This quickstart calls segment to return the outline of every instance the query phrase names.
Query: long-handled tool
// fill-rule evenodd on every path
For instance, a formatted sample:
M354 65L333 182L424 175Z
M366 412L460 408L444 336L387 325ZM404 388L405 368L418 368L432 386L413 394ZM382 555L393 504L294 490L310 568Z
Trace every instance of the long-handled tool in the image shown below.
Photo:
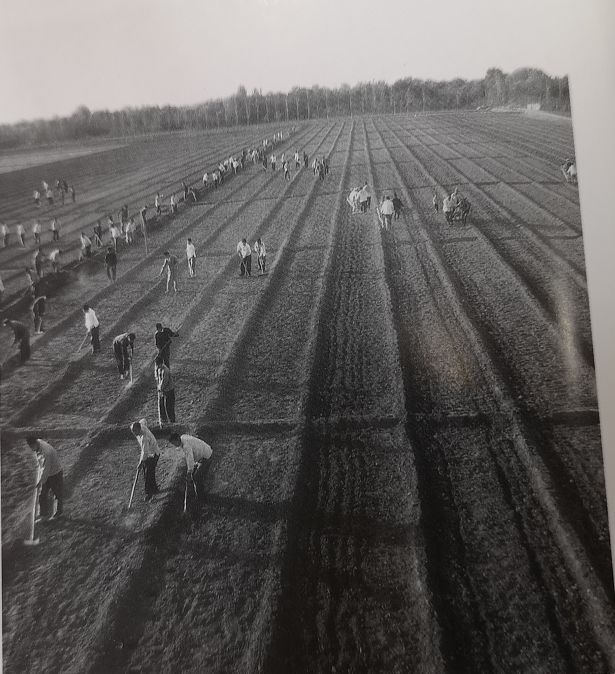
M34 537L35 531L36 508L40 492L40 489L37 485L34 489L33 501L32 504L30 522L30 535L28 539L24 540L24 545L29 546L35 546L39 544L39 539Z
M183 510L183 514L186 514L187 510L187 503L188 483L188 477L186 474L185 488L184 499Z
M128 506L128 509L130 509L133 499L136 486L139 474L141 467L141 462L139 461L136 472L132 487L130 498Z
M90 333L86 333L86 334L80 345L77 350L78 353L83 347L86 341L90 335Z

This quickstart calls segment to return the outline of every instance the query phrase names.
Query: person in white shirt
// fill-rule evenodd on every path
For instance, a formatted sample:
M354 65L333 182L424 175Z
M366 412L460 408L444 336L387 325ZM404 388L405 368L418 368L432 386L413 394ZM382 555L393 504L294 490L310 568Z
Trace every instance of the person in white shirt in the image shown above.
M40 245L40 241L41 227L40 222L36 221L33 226L32 230L36 245Z
M206 189L208 185L208 173L206 170L203 175L202 181L203 183L204 188Z
M88 304L84 304L83 307L84 317L86 332L90 337L92 349L92 354L100 353L99 322L93 309Z
M3 223L1 226L1 231L3 242L3 247L8 247L9 243L9 229L7 225Z
M186 251L187 261L188 263L189 275L191 278L195 277L196 269L196 250L191 238L187 239Z
M20 240L21 246L25 248L25 230L23 225L18 223L17 228L17 234Z
M83 258L91 258L91 249L92 243L90 238L82 232L80 236L81 245L82 249L81 253Z
M295 164L295 168L298 169L300 168L300 157L298 149L297 149L294 155Z
M447 196L445 196L442 203L442 210L445 217L446 222L450 224L452 223L452 213L454 209L451 199Z
M274 154L272 154L270 158L271 165L272 171L275 171L276 169L276 155Z
M247 272L247 276L251 276L251 248L247 242L246 238L243 238L237 245L237 253L241 260L240 265L240 276L244 276Z
M392 218L394 211L394 206L391 199L388 195L383 198L380 208L380 212L383 218L383 228L387 231L392 223Z
M265 274L266 260L266 250L265 246L260 237L259 237L254 245L253 249L257 257L258 266L261 273Z
M61 253L61 249L54 249L49 253L48 258L51 264L52 270L55 274L59 272L59 257Z
M177 213L177 206L174 194L171 194L170 199L170 206L171 214L174 215Z
M160 453L157 441L150 429L147 426L146 418L141 418L138 422L134 422L129 426L132 433L136 438L141 451L138 470L143 470L144 475L145 501L147 502L151 500L153 496L159 492L155 472Z
M204 485L211 461L213 452L211 446L199 438L186 434L180 435L176 433L172 433L169 438L169 442L178 448L182 450L186 463L187 468L186 481L191 478L196 498L201 501L205 499L205 489Z
M347 203L352 207L352 214L356 213L358 210L360 188L354 187L350 193L347 199Z
M52 240L54 241L58 241L60 237L60 227L59 222L57 218L53 218L51 222L50 229L52 233Z
M55 448L45 441L33 436L27 436L26 441L31 450L35 452L37 459L37 482L38 498L41 518L46 518L50 515L49 502L49 491L53 493L57 502L55 512L50 519L58 519L63 514L63 471Z
M366 181L359 194L359 199L360 209L361 213L366 213L369 207L371 201L371 197L368 186Z
M33 196L35 205L40 208L40 193L38 190L34 190Z

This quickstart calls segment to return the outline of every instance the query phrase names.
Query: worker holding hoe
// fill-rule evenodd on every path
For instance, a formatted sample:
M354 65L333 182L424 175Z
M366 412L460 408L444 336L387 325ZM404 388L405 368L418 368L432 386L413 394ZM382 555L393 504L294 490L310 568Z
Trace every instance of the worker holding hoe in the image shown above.
M211 461L212 453L212 447L199 438L186 434L180 435L176 433L172 433L169 438L169 442L182 451L186 461L187 470L186 479L186 488L184 500L184 512L186 508L188 484L190 478L196 499L200 501L205 501L205 490L204 485Z
M144 474L145 501L149 502L155 494L159 493L155 472L160 455L160 451L156 439L151 431L147 426L146 419L142 418L137 422L133 422L130 427L131 432L136 438L141 450L140 458L134 482L142 469Z
M38 465L36 488L39 492L39 505L41 518L56 520L63 514L63 471L55 448L45 441L29 435L25 440L29 446L36 454ZM49 494L50 490L54 495L57 501L55 513L50 516L49 501Z
M163 273L167 271L166 293L168 293L171 286L173 286L174 292L177 293L177 269L178 261L176 256L172 255L169 251L164 251L165 260L160 271L159 276L162 277Z
M132 362L134 351L134 345L136 337L135 333L122 333L114 338L113 345L114 356L117 364L121 381L131 374Z

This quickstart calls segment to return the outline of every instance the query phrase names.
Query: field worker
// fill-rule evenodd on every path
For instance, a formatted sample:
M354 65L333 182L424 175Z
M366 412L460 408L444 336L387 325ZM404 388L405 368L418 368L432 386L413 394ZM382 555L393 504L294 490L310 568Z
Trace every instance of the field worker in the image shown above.
M266 154L263 154L262 160L263 170L267 170L268 161L267 156Z
M156 348L158 349L158 353L163 359L164 364L168 367L170 367L170 347L173 340L171 339L180 335L167 327L163 327L161 323L156 324L155 340Z
M62 251L59 249L54 249L49 253L48 258L51 264L52 270L55 274L59 272L59 257Z
M47 191L49 188L49 186L47 182L43 180L44 181L41 181L42 188L44 192L48 192Z
M2 236L3 244L4 248L8 247L9 243L9 235L10 233L9 228L4 222L0 227L0 231Z
M196 267L196 250L191 238L187 238L186 253L188 265L189 275L191 278L195 277Z
M92 348L92 353L95 354L100 352L100 340L99 336L100 332L100 326L96 315L93 309L88 304L84 304L83 307L85 327L86 329L86 335L89 335Z
M300 156L298 148L297 148L295 153L294 156L295 164L295 168L298 169L300 168Z
M283 164L284 172L284 179L289 181L291 180L289 162L284 160Z
M329 161L328 157L323 155L323 163L325 175L327 175L329 172Z
M46 191L46 197L48 206L52 206L54 203L53 194L52 190L48 187Z
M21 246L25 248L25 230L23 225L18 223L17 228L17 234L20 240Z
M169 368L164 363L162 356L158 355L155 359L154 373L158 394L158 401L160 418L163 423L175 423L175 395L174 386Z
M50 226L50 230L52 233L52 241L58 241L60 237L60 227L58 219L54 217L51 222Z
M447 223L451 224L452 220L452 213L454 208L450 198L447 196L445 196L442 203L442 209L445 219Z
M145 491L145 501L149 502L155 494L159 493L155 472L159 458L160 452L156 439L151 431L147 426L146 419L142 418L138 422L134 422L129 426L132 433L136 438L141 450L140 461L138 470L143 470Z
M0 304L2 301L4 296L5 288L4 284L0 275Z
M207 190L209 177L207 171L205 171L202 178L203 187Z
M186 463L187 470L186 477L186 482L190 478L194 489L195 497L201 501L205 500L205 481L211 462L211 458L213 453L211 446L199 438L192 435L172 433L169 437L169 442L178 448L182 450Z
M113 350L121 380L128 376L129 374L134 353L134 344L136 337L135 333L122 333L114 338L113 343Z
M41 227L40 223L37 221L33 224L32 230L35 242L36 245L40 245L41 239Z
M63 513L63 494L64 490L62 469L56 449L44 440L31 436L27 436L26 441L31 450L35 452L38 465L36 487L38 491L39 506L41 519L49 517L49 492L51 491L55 497L57 504L51 519L58 519Z
M235 175L237 175L240 165L237 159L235 157L232 162L232 164L233 170Z
M161 215L161 196L159 192L157 192L155 198L155 207L157 215Z
M85 233L81 232L80 236L81 246L82 247L81 254L83 258L91 258L91 253L92 241Z
M106 254L104 260L105 264L106 272L108 279L113 282L116 280L117 258L117 254L115 250L112 246L108 246Z
M30 267L25 267L25 271L26 283L28 287L29 288L33 286L34 284L33 271Z
M110 227L110 232L114 250L117 252L118 240L121 236L121 232L119 228L114 224L113 223Z
M35 205L40 208L40 193L38 190L34 190L33 197Z
M455 208L460 205L461 201L461 197L459 193L458 188L455 188L451 194L450 197L450 201L453 207L454 208Z
M276 169L276 163L277 159L275 153L272 153L272 154L270 158L272 171L275 171Z
M397 221L400 218L401 212L403 209L403 205L400 199L396 193L397 192L394 192L393 201L392 199L394 210L394 216Z
M32 256L33 263L36 273L39 278L42 278L43 274L43 267L45 260L45 258L39 247Z
M69 188L69 192L71 196L72 203L75 203L76 201L76 195L75 190L73 185L71 184Z
M14 334L14 341L12 345L19 344L20 356L20 363L23 364L29 359L31 354L30 343L30 333L28 328L24 323L15 320L5 319L3 325L12 329Z
M167 273L166 292L167 294L172 284L175 293L177 293L177 269L178 261L176 256L172 255L169 251L164 251L165 261L162 266L159 276L161 277L166 269Z
M308 168L309 163L309 159L308 155L304 150L303 155L304 168Z
M128 207L125 203L121 208L120 213L120 221L122 225L126 223L128 220L129 215L129 211Z
M371 195L369 191L368 185L366 181L359 194L359 201L360 209L361 213L366 213L368 209L368 204L371 200Z
M42 326L46 308L45 302L48 296L42 295L41 296L35 297L31 307L33 318L35 334L41 334L44 332Z
M140 213L140 215L142 223L143 231L145 232L146 227L147 223L147 205L145 205L141 208Z
M132 245L134 241L134 236L136 229L136 225L132 216L125 226L125 240L127 245Z
M172 214L175 215L177 212L177 206L174 194L171 194L170 199L170 209Z
M254 251L257 256L257 260L259 269L261 273L265 273L266 261L266 250L265 246L260 237L259 237L254 245Z
M187 185L185 181L182 180L181 183L183 190L184 197L184 201L187 201L188 195L189 190Z
M389 227L392 223L392 217L394 213L394 207L391 199L388 195L384 197L380 207L380 211L382 215L383 219L383 225L384 229L388 231Z
M347 202L352 208L352 214L356 213L358 209L359 198L360 188L356 187L352 189L347 198Z
M247 242L246 238L243 238L237 245L237 253L241 261L240 264L240 276L244 276L247 272L247 276L251 276L251 248Z

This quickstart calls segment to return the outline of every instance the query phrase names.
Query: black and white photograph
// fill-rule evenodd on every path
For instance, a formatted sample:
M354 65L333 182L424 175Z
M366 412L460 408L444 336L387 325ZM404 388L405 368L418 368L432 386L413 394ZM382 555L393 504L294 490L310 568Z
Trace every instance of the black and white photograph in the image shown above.
M2 8L0 75L0 418L3 672L11 673L435 673L615 673L615 599L605 472L615 459L604 440L609 356L596 347L603 305L586 251L599 248L591 202L611 200L591 188L589 152L576 142L588 132L583 78L608 78L579 64L603 24L600 2L585 14L571 2L403 2L399 0L149 0L46 3L36 0Z

